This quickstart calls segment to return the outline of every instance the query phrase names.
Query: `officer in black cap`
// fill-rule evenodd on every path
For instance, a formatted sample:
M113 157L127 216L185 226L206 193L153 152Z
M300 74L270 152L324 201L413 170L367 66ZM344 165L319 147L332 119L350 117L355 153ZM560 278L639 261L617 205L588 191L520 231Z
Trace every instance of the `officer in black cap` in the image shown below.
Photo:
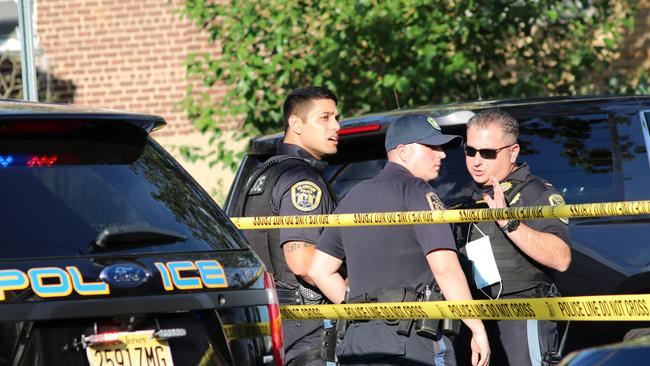
M475 298L487 299L510 298L529 298L558 296L553 281L555 272L568 270L571 260L568 219L523 220L504 220L474 223L458 227L460 254L473 262L468 275L471 284L475 286ZM495 208L552 205L564 204L564 199L549 182L533 175L526 163L516 164L520 148L518 142L518 123L511 115L498 109L488 109L473 116L467 123L467 141L464 147L467 168L474 181L461 194L465 199L457 208ZM556 323L549 321L531 319L525 320L485 321L493 353L492 360L493 364L519 366L549 364L556 362L558 345ZM464 329L455 344L458 351L463 347ZM469 361L463 360L464 352L458 352L458 363L464 365Z
M326 296L334 303L343 303L347 286L338 271L345 259L350 284L348 302L355 303L407 301L421 300L432 290L440 290L447 300L471 300L470 292L455 251L456 247L449 224L433 224L426 225L375 226L371 227L334 227L325 229L319 240L309 275ZM387 132L385 143L388 159L386 166L377 176L353 187L339 205L335 213L354 213L435 210L443 209L442 203L427 181L437 178L445 153L442 146L461 137L442 134L435 119L426 115L410 114L401 117L392 123ZM443 365L456 364L450 341L438 331L437 325L428 328L419 324L424 322L371 320L350 322L342 341L336 346L340 364L365 365ZM485 330L480 320L470 319L464 321L472 330L472 357L476 365L488 365L490 351Z
M278 155L271 158L254 173L245 189L248 193L243 212L243 216L272 216L329 214L335 209L335 200L321 174L327 165L321 158L337 152L339 126L336 95L324 87L308 87L293 90L288 96L284 104L285 134L283 142L278 149ZM307 273L322 228L297 228L299 229L249 230L244 232L253 250L257 253L274 276L280 304L321 304L324 298L313 284ZM286 364L295 366L306 365L322 365L329 355L333 358L333 348L329 351L321 346L327 342L322 341L323 322L316 320L303 321L283 321L283 327Z

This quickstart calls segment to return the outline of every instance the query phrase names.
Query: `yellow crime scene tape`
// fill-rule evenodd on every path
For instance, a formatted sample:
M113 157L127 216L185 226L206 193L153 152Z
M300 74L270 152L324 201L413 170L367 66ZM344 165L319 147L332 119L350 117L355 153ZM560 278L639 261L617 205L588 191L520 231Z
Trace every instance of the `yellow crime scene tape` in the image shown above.
M497 209L474 209L422 211L360 213L317 215L274 216L252 217L235 217L230 219L240 229L267 229L290 228L320 227L367 226L424 224L454 223L505 220L513 219L520 220L551 218L574 218L616 216L624 216L650 214L650 200L637 201L542 206L516 207Z
M223 329L224 329L224 333L228 338L232 339L253 338L259 336L267 336L271 334L270 328L270 324L267 322L263 322L261 323L231 324L224 324Z
M619 321L650 321L650 295L605 295L597 296L488 300L356 304L292 305L281 307L281 315L284 320L327 319L367 320L374 319L459 319L466 318L515 320L532 319L546 320ZM633 201L545 206L516 207L497 209L474 209L337 214L251 217L230 218L239 229L266 229L320 227L340 227L455 223L504 220L523 220L553 218L574 218L641 215L650 213L650 201Z
M405 302L395 303L345 304L303 305L291 305L280 307L282 320L324 319L366 320L377 319L460 319L464 318L517 320L530 319L565 321L650 321L650 294L645 295L616 295L515 299L458 301Z

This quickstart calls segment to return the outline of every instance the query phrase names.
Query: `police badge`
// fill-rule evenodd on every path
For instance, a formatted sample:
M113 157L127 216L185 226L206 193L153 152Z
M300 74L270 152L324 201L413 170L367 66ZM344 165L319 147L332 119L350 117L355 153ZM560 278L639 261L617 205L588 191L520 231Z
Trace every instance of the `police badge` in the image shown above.
M557 194L551 194L548 199L551 206L553 206L564 205L565 203L564 199L561 195ZM568 224L569 222L568 218L559 218L563 223Z
M439 131L441 131L441 129L436 120L432 117L428 117L427 120L428 123L435 129Z
M444 205L438 196L438 195L433 192L429 192L427 193L426 193L425 197L429 206L432 211L439 210L444 210Z
M299 210L305 212L312 211L319 206L322 194L321 188L311 181L301 181L291 186L291 197L294 207Z

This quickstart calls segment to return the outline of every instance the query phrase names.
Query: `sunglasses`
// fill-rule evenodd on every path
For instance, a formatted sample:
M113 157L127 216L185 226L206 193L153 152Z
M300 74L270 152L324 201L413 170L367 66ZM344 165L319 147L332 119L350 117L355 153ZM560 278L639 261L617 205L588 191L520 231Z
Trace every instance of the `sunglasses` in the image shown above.
M476 149L465 144L464 143L463 147L465 155L469 157L474 157L476 154L478 152L482 158L491 160L496 159L497 155L501 150L505 149L514 145L515 144L511 144L497 149Z

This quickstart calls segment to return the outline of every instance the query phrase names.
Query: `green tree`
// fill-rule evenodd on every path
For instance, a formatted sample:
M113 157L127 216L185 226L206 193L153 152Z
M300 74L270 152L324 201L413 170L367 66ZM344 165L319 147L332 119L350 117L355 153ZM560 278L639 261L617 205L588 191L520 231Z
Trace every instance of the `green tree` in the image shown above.
M190 88L183 103L188 115L202 131L212 133L216 142L220 139L222 122L233 118L242 121L241 137L278 131L282 127L281 104L289 90L304 85L326 85L340 96L340 109L347 115L434 103L443 103L463 100L527 96L566 95L619 91L607 72L625 31L633 27L634 1L596 0L477 1L473 0L338 0L323 1L303 0L229 1L185 0L183 14L210 33L216 51L191 54L187 61L188 76L203 79L207 88L219 84L229 87L222 101L211 100L206 93L197 93ZM237 154L227 150L222 140L210 154L212 159L236 167Z

